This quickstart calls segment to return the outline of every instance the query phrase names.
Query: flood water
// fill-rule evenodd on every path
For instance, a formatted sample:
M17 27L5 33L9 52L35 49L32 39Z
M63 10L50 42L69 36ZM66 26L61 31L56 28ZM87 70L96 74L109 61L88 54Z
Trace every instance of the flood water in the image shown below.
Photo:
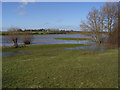
M1 57L4 56L2 57L7 56L15 56L19 54L33 54L29 52L17 51L13 51L15 52L6 52L0 53L0 57Z
M81 44L85 44L89 41L84 40L84 41L68 40L58 40L53 38L91 38L82 34L61 34L59 35L34 35L34 38L31 44L31 45L42 44L62 44L66 43L79 44L77 43ZM6 36L2 36L2 40L0 40L1 41L3 42L1 42L0 43L2 43L2 46L9 46L13 45L12 42L11 42L8 40L6 40ZM22 44L19 39L18 42L20 44Z
M96 43L89 40L84 40L80 41L76 40L63 40L53 39L56 38L90 38L92 37L81 34L61 34L59 35L34 35L34 38L31 44L31 45L42 44L66 44L64 43L69 44L69 43L72 44L79 44L92 45L90 46L85 46L77 47L71 48L73 47L69 48L63 48L66 50L72 50L76 49L77 50L81 49L91 51L104 51L105 48L101 45L102 46L98 46ZM12 42L11 42L7 40L6 41L6 36L2 36L2 41L1 39L0 41L1 41L0 44L0 45L5 46L9 46L13 45ZM1 56L12 56L16 54L26 54L25 52L19 51L17 52L13 53L15 52L2 53ZM18 44L22 44L19 40L18 43ZM55 47L54 50L57 50ZM45 56L50 56L48 55L47 55Z

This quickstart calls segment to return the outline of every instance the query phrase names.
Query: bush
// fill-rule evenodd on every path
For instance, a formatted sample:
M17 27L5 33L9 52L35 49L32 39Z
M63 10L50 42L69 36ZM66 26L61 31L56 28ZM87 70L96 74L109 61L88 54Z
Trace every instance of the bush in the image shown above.
M26 32L24 32L21 39L25 46L26 45L31 44L31 43L33 39L33 37L32 32L28 31Z

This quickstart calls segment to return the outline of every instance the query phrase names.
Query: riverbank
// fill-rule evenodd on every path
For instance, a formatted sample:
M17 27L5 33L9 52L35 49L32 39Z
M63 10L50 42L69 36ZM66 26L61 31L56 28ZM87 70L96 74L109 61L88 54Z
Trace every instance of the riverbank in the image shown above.
M115 49L111 50L107 50L103 52L97 51L84 51L80 49L78 50L67 50L63 48L70 47L82 46L84 45L76 44L57 44L59 45L53 44L49 44L51 45L36 45L28 46L24 48L19 48L15 49L11 48L3 48L3 53L6 52L15 52L20 51L25 53L19 54L17 54L13 56L7 56L2 58L3 79L3 88L100 88L117 88L118 86L118 51Z

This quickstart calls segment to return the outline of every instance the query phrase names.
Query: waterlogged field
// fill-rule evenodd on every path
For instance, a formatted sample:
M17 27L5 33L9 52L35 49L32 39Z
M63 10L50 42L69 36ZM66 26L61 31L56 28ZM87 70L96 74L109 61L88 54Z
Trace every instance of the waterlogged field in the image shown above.
M81 49L75 49L69 50L63 48L72 48L80 46L85 46L82 44L54 44L46 45L48 44L44 45L36 45L28 46L24 48L16 48L18 49L12 48L3 48L3 53L12 52L24 52L22 53L17 53L11 56L4 56L2 60L3 72L3 81L2 79L3 88L53 88L103 88L117 88L118 86L118 51L116 50L105 50L104 52L96 51L85 51Z

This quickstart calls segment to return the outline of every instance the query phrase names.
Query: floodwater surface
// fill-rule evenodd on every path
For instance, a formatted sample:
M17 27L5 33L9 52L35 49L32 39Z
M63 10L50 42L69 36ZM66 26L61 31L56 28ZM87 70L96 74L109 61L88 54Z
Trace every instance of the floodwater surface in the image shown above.
M96 43L89 40L85 40L79 41L81 40L77 41L79 40L65 40L53 39L56 38L90 38L92 37L81 34L61 34L59 35L34 35L34 38L31 44L33 45L40 44L80 44L91 45L89 46L85 46L75 47L63 48L66 50L78 50L80 49L90 51L103 51L106 49L102 46L104 45L100 45L100 46L96 44ZM28 54L28 52L18 51L16 52L5 52L1 54L0 55L1 56L14 56L18 54ZM12 44L12 42L11 42L7 40L6 41L6 36L3 36L1 41L0 43L3 43L0 45L5 46L11 46ZM51 50L58 50L58 48L54 48ZM19 39L18 44L22 44ZM53 55L44 55L49 57Z
M92 38L90 36L86 36L82 34L61 34L59 35L34 35L34 38L31 44L31 45L42 44L66 44L64 43L68 44L66 43L79 44L86 44L87 41L88 43L88 40L76 41L78 40L58 40L53 38ZM2 43L2 46L9 46L13 45L11 41L6 39L7 36L2 36L2 39L0 43ZM18 44L22 44L22 41L21 43L19 39L18 41Z

